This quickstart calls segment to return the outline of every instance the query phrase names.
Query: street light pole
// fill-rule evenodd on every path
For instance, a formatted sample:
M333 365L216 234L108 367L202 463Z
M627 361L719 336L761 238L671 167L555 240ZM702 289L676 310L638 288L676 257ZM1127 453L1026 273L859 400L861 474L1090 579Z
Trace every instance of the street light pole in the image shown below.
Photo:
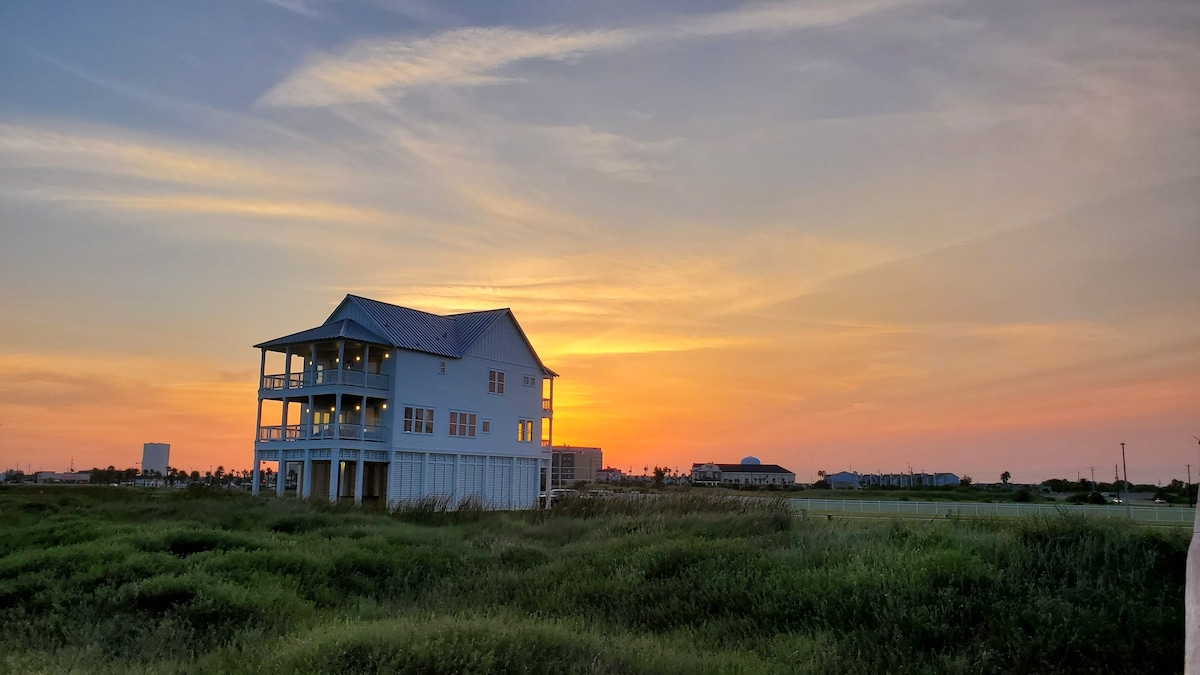
M1131 509L1128 501L1129 497L1129 486L1125 453L1125 443L1121 441L1122 455L1122 463L1124 476L1125 498L1125 503L1127 510L1127 516L1131 517Z

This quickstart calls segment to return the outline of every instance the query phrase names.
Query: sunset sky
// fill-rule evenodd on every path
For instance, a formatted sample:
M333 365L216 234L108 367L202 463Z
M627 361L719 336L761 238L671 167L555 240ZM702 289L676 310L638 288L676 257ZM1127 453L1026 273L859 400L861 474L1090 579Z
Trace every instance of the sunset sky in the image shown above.
M833 0L746 4L713 1L571 0L537 3L382 0L5 1L0 9L0 468L133 467L145 441L170 442L175 467L250 468L259 354L250 345L320 324L347 292L437 313L510 306L547 365L557 371L555 442L603 447L607 464L624 469L759 457L811 480L818 471L947 471L994 483L1006 469L1017 482L1083 475L1111 481L1125 441L1131 481L1149 483L1200 472L1200 261L1200 4L1192 0L1125 2Z

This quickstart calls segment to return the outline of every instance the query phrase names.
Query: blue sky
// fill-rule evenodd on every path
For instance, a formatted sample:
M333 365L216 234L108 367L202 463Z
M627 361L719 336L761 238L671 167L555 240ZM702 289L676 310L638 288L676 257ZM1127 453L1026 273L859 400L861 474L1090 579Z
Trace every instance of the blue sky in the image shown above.
M1195 456L1200 366L1200 86L1200 8L1193 3L906 1L735 3L432 3L380 0L242 0L234 2L7 2L0 10L0 262L1 359L0 463L64 463L72 454L129 464L144 440L173 440L181 462L247 464L252 434L255 355L248 345L319 323L347 291L435 312L512 306L547 362L563 375L555 437L565 443L604 446L616 466L735 459L750 452L806 475L853 463L890 471L925 462L926 469L1035 479L1107 463L1121 440L1136 448L1147 481L1179 476Z

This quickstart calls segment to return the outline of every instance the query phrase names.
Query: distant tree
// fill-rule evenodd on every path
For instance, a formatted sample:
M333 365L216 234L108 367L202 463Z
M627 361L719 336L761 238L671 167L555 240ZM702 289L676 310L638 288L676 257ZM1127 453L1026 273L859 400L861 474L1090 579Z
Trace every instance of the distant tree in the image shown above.
M190 482L194 483L199 482L201 476L198 470L191 471L189 476Z
M1001 475L1001 480L1003 484L1007 485L1010 481L1011 477L1011 473L1006 470Z
M226 474L223 466L219 465L216 469L214 476L218 483L221 483Z
M663 467L656 466L653 470L653 483L654 487L662 487L666 471Z
M1185 486L1183 482L1178 479L1172 479L1169 485L1169 488L1175 490L1182 490Z
M811 486L815 489L831 489L831 485L826 479L823 478L815 483Z
M973 481L972 477L968 475L964 475L960 480L960 487L970 487Z
M1032 491L1027 486L1023 486L1013 494L1013 501L1018 502L1030 502L1034 501Z

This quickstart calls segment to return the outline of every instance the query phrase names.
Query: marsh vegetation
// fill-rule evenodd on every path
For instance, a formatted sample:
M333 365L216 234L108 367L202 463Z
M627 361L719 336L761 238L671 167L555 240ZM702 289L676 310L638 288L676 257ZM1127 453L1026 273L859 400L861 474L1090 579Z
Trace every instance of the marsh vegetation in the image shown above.
M1063 517L997 522L983 520L889 521L802 519L780 502L705 497L575 500L550 512L496 513L416 508L396 513L249 496L226 490L14 487L0 490L0 669L16 672L583 673L1177 672L1182 662L1184 573L1188 533Z

